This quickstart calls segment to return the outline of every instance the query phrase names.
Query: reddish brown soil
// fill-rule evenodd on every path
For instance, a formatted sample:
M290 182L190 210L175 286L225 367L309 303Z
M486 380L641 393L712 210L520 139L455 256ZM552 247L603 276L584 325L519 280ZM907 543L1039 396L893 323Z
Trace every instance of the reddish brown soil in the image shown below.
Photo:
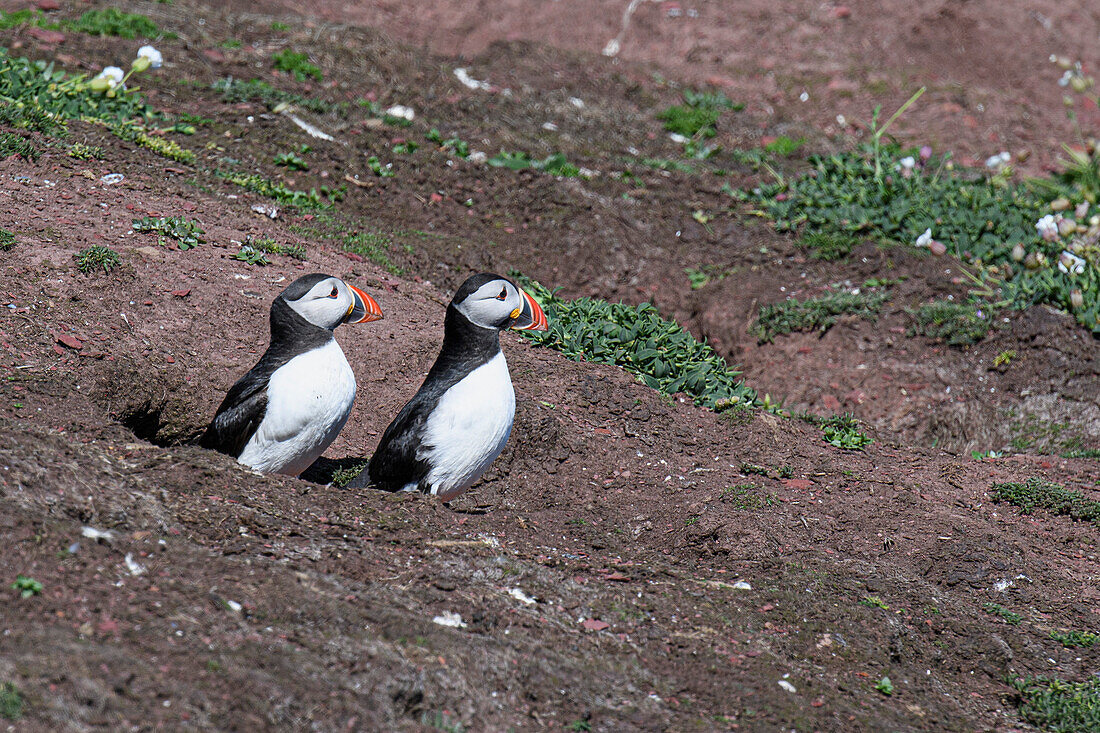
M967 294L955 262L865 245L841 263L819 264L759 221L731 208L720 178L637 169L639 183L614 179L625 157L676 157L653 113L677 95L634 61L668 60L630 35L614 67L583 44L606 35L597 23L583 23L575 45L556 36L487 47L472 73L514 93L470 92L450 73L457 62L398 45L372 31L314 23L276 33L268 17L177 2L133 4L182 37L160 44L172 66L142 81L156 106L212 119L180 143L199 154L200 166L174 164L86 124L72 123L67 141L40 141L40 159L2 161L3 228L16 232L16 247L0 254L0 520L7 543L3 588L20 573L42 582L43 594L22 600L9 590L0 622L0 683L13 682L26 700L21 729L618 730L1022 730L1005 677L1040 673L1081 680L1100 664L1098 649L1063 649L1048 632L1098 627L1096 526L991 502L990 484L1040 475L1100 499L1100 463L1055 455L1068 446L1100 446L1097 343L1064 315L1038 309L1008 313L991 337L967 351L907 336L905 308L938 296ZM517 268L569 294L654 302L744 367L749 384L801 411L854 410L876 442L863 453L831 448L813 425L760 412L722 416L655 393L614 367L575 363L509 335L504 338L519 402L511 443L484 481L447 508L427 498L342 490L323 485L334 467L358 463L435 358L448 291L472 270ZM290 280L312 270L339 275L377 295L387 320L337 332L360 381L356 412L310 481L253 475L225 457L190 446L228 387L264 350L269 300ZM904 276L879 322L841 322L822 337L799 333L762 346L746 332L759 306L839 282ZM224 104L208 84L225 75L265 78L277 87L341 102L368 94L418 110L410 129L375 128L360 109L305 117L339 138L326 145L258 104ZM564 151L572 162L602 171L591 181L488 168L430 149L402 158L391 153L395 138L421 140L433 125L484 150ZM249 210L262 200L203 171L226 166L309 187L360 176L341 203L323 215L285 209L275 221ZM14 28L2 42L76 70L128 58L137 43L70 35L55 49ZM131 230L131 219L151 214L198 218L209 241L184 253ZM723 121L722 142L741 146L812 117L773 117L753 107ZM277 256L263 269L230 258L248 234L308 246L308 263ZM268 69L270 52L285 45L308 51L325 72L324 84L300 84ZM379 234L400 275L341 251L335 228ZM111 275L77 273L72 255L90 244L110 244L123 258ZM776 69L822 68L822 47L811 33L772 62ZM869 37L906 13L922 18L910 3L875 16L855 3L849 25ZM912 118L963 151L987 148L965 128ZM406 19L396 3L377 16L321 4L330 21ZM630 33L666 34L663 9L643 4ZM308 142L310 172L289 174L271 158ZM707 264L731 274L692 292L682 269ZM490 36L470 26L470 46L448 46L459 34L432 36L444 51L480 52ZM104 161L70 159L64 145L75 140L105 148ZM921 69L880 71L896 90L925 82ZM955 8L985 33L995 12L973 2ZM998 131L1019 124L1005 103L986 109ZM1013 448L1032 452L979 463L966 451ZM373 178L366 156L395 162L395 178ZM995 602L1024 616L1015 627L982 610ZM432 623L443 612L461 613L465 628ZM111 540L81 538L83 525L115 532ZM455 29L443 6L421 18ZM667 77L695 81L686 68L668 61ZM752 69L773 52L741 50ZM889 698L873 688L887 674L897 689ZM754 173L736 169L731 185L752 185ZM1056 114L1026 130L1058 131ZM724 41L713 21L698 42ZM505 29L511 15L477 6ZM1018 354L1005 369L991 364L1006 349ZM706 228L691 217L698 208L716 215ZM113 187L98 182L109 171L126 175ZM871 98L860 75L853 101ZM430 26L408 25L412 39Z

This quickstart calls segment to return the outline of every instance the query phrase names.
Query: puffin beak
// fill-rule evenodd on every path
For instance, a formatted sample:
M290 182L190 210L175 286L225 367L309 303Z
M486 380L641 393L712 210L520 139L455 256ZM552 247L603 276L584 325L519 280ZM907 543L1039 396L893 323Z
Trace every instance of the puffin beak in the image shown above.
M343 323L363 323L377 321L383 319L383 314L377 302L369 295L355 286L348 285L353 297L353 303L344 319Z
M533 298L524 291L517 288L524 301L524 304L520 314L511 328L517 330L526 330L545 331L548 327L548 323L547 318L540 306Z

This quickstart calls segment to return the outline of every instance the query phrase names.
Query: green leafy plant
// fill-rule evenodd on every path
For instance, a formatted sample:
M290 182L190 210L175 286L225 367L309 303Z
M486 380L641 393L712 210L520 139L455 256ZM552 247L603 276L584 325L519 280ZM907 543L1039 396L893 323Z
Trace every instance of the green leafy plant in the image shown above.
M564 177L575 177L579 175L580 169L569 162L562 153L554 153L542 160L532 159L524 152L516 152L502 151L497 155L492 157L487 160L488 165L516 170L532 169Z
M263 253L244 243L240 248L232 257L237 260L253 265L260 266L265 266L271 263Z
M307 54L293 51L287 47L272 57L272 64L275 69L286 72L294 76L296 80L303 82L310 78L320 82L323 78L319 67L309 62Z
M293 170L304 171L309 169L308 164L301 158L293 152L287 152L274 156L274 163L278 166L283 166Z
M108 247L101 245L92 245L74 255L79 271L88 274L102 268L105 274L109 274L120 262L119 255Z
M304 245L285 245L277 243L274 239L268 237L256 238L249 236L246 240L244 244L251 249L260 253L279 255L287 256L297 260L307 260L307 255Z
M184 217L147 217L132 220L132 227L135 232L152 232L176 240L179 250L186 250L196 247L205 241L202 236L204 232L198 221L185 219Z
M182 148L178 143L158 135L152 134L142 125L132 122L109 124L108 129L117 138L135 143L149 150L162 157L178 162L190 165L195 163L196 155L193 151Z
M691 138L697 136L709 138L716 134L716 124L723 111L729 109L737 110L742 109L744 105L733 104L723 93L700 92L688 90L683 93L684 104L673 105L657 114L657 119L664 121L664 130Z
M366 163L368 167L376 176L384 178L389 177L394 177L395 173L392 169L392 164L383 164L377 156L372 155L367 159Z
M397 155L406 155L414 153L419 148L419 144L410 140L394 145L392 149L392 152Z
M652 388L666 394L685 392L698 404L712 408L722 399L729 403L754 402L756 395L709 345L698 341L679 324L662 318L656 308L649 304L631 306L587 298L566 301L535 281L513 272L524 290L535 299L546 312L550 327L544 332L520 332L537 344L558 350L571 359L619 365Z
M865 596L860 602L860 604L870 607L877 608L884 610L889 610L890 606L879 597L880 596Z
M28 598L41 593L43 589L43 585L35 579L19 574L10 588L19 591L21 598Z
M817 330L824 332L831 328L843 315L852 315L869 320L876 320L881 307L890 296L886 292L862 292L858 294L847 292L833 292L820 297L801 301L792 299L776 304L762 306L753 329L760 343L771 343L776 335L784 335L796 331Z
M859 431L859 424L852 414L846 413L822 420L820 424L823 434L823 439L833 446L847 450L862 450L868 445L872 444L873 440Z
M993 361L993 367L1008 366L1018 353L1014 350L1004 350L996 355Z
M1022 620L1021 616L995 603L985 603L982 609L991 615L999 617L1011 625L1019 625Z
M40 154L37 148L33 145L29 139L20 134L8 132L2 132L0 135L0 160L12 156L18 156L32 162L36 161Z
M989 332L991 323L991 314L988 306L981 307L974 303L960 303L944 300L923 304L915 310L908 310L915 322L908 330L908 335L922 335L930 338L941 339L953 346L972 345L984 338Z
M875 685L875 689L879 692L887 696L891 696L895 689L893 684L888 676L883 676Z
M1063 632L1051 631L1050 638L1059 643L1066 648L1090 647L1100 641L1100 635L1087 631L1073 631Z
M1090 521L1100 526L1100 502L1087 500L1079 491L1067 489L1060 485L1032 476L1022 483L1014 482L994 483L989 490L994 501L1013 504L1019 508L1022 514L1029 514L1038 509L1044 509L1055 515L1065 515L1079 521Z
M12 721L16 721L21 719L23 714L24 702L21 694L12 682L4 682L0 687L0 718Z
M1039 677L1017 678L1010 680L1010 685L1017 691L1017 705L1023 718L1040 729L1060 732L1100 730L1100 678L1090 677L1081 682L1074 682L1040 676Z
M324 187L319 191L315 188L308 191L290 189L284 185L258 175L216 170L215 175L235 185L284 204L304 209L313 209L326 208L329 204L324 200L337 201L343 197L343 190Z
M0 228L0 252L7 251L14 247L16 240L15 234L5 229Z
M758 487L752 484L739 484L724 490L722 496L722 501L731 503L734 509L742 511L756 511L777 504L779 499L773 494L763 494L758 491Z
M811 232L802 236L798 243L801 247L807 250L812 258L821 260L830 261L840 260L849 255L854 247L859 244L859 239L853 235L835 232Z
M430 141L436 143L439 147L452 152L457 156L464 159L469 156L469 147L467 142L457 137L443 138L441 132L436 128L432 128L425 137Z

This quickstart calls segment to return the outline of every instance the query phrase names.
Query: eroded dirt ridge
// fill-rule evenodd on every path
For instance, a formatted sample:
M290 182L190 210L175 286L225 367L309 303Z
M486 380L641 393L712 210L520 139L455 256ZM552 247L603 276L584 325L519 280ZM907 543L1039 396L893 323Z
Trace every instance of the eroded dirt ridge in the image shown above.
M522 41L490 45L463 62L396 44L322 3L319 22L262 15L281 6L214 8L182 1L124 5L179 37L154 39L168 65L141 77L144 97L167 116L161 134L195 156L168 161L162 149L73 120L66 136L4 126L37 150L0 161L10 248L0 242L0 526L7 541L0 643L0 712L17 730L97 728L395 730L1028 730L1009 679L1042 674L1081 683L1100 669L1098 645L1065 643L1097 629L1096 519L1100 466L1088 451L1100 447L1097 342L1067 315L1042 308L1006 312L989 336L965 350L909 333L912 307L930 298L967 297L956 261L863 243L842 260L821 261L734 206L724 186L749 187L766 175L746 162L722 177L675 169L683 148L669 141L654 113L681 95L629 53L613 66L584 51ZM363 459L436 357L449 289L480 269L521 271L566 295L652 303L742 367L749 385L821 418L852 410L872 444L848 451L824 441L822 426L757 410L707 411L650 389L618 367L576 362L508 335L503 342L518 393L511 443L481 483L447 508L428 497L341 490L323 483ZM369 290L388 316L371 327L337 332L360 386L353 416L309 481L259 476L193 444L228 387L265 348L269 300L291 280L309 271L329 272ZM749 331L761 306L875 279L893 281L877 321L845 316L823 334L797 332L764 344ZM64 6L1 31L11 54L52 61L73 73L125 61L142 42L45 26L78 18L90 6ZM794 130L830 146L808 117L777 120L752 107L723 115L717 139L731 148ZM1079 497L1023 513L993 486L1052 482ZM81 273L73 256L100 245L117 252L118 264ZM321 78L274 70L273 56L302 52ZM134 231L144 218L179 217L203 230ZM667 3L638 12L639 33L667 17ZM540 164L488 165L503 149ZM1012 450L1010 457L973 461L969 451ZM567 177L553 153L594 175ZM753 98L749 74L728 92ZM396 104L416 110L410 125L394 118ZM226 77L263 86L211 88ZM489 88L470 86L453 73L457 66ZM684 268L708 274L694 290Z

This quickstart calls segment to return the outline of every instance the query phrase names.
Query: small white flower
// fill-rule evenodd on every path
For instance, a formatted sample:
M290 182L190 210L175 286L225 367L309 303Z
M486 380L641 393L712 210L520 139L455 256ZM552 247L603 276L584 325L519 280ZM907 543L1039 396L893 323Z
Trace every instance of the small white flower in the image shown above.
M837 124L843 127L847 125L846 117L842 114L838 114L836 117Z
M800 101L805 102L809 100L810 96L808 92L804 91L799 96Z
M137 53L138 58L143 57L150 59L150 67L155 69L161 67L163 63L163 57L160 51L150 45L140 47Z
M985 162L985 167L992 169L998 169L1008 164L1011 160L1011 155L1008 151L1003 151L988 158Z
M906 169L911 170L915 168L916 162L914 156L908 156L899 160L899 164L902 169Z
M683 144L688 142L689 138L679 133L674 132L669 134L669 138L674 142L678 144Z
M1058 223L1053 215L1047 214L1040 219L1036 224L1037 233L1046 241L1055 241L1059 238Z
M1068 86L1070 82L1074 76L1074 72L1071 70L1066 70L1061 78L1059 79L1058 84L1059 86L1064 87Z
M385 111L385 114L393 117L412 121L415 116L415 112L412 108L402 105L393 105Z
M1063 251L1059 257L1058 268L1062 273L1078 275L1083 274L1085 270L1086 261L1080 257L1067 251Z
M914 244L917 247L928 247L933 240L932 232L931 228L927 228L916 240Z
M121 68L114 66L107 66L95 77L98 79L105 79L108 84L108 88L113 89L117 88L122 82L125 77L125 73Z

